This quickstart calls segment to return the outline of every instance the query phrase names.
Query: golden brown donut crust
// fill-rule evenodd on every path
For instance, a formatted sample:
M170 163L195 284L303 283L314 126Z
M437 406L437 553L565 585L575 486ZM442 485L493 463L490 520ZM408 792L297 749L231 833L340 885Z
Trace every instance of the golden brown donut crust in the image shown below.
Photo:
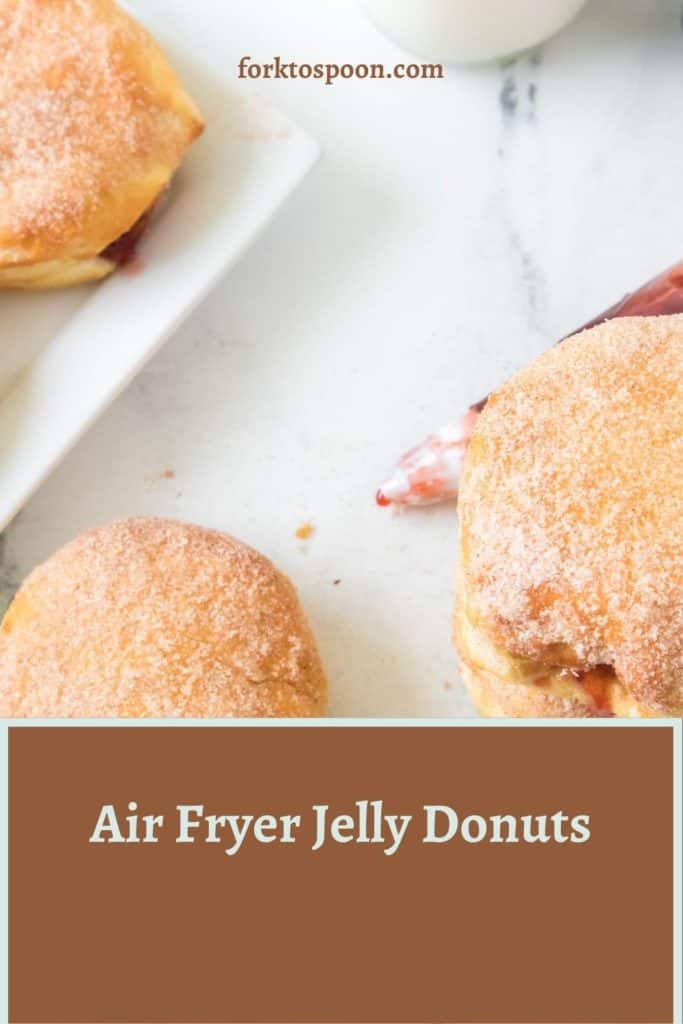
M612 669L602 667L583 673L562 665L550 665L519 656L496 644L482 623L477 621L466 590L463 571L459 570L456 582L456 609L454 621L454 638L460 659L461 673L475 705L481 714L491 717L649 717L650 713L630 695Z
M543 689L502 681L473 670L463 661L461 668L462 675L474 704L481 715L493 718L575 718L594 717L589 707L583 701L560 697Z
M600 666L611 666L618 687L614 696L616 715L683 715L683 316L616 319L589 330L550 350L506 384L490 400L479 421L470 445L459 498L461 568L458 580L455 623L456 645L482 708L527 707L527 714L551 713L532 680L552 668L561 669L562 699L583 701L580 674ZM502 702L497 683L527 689ZM563 689L572 679L569 669L580 676L572 692ZM476 657L483 647L500 657Z
M100 256L104 249L131 228L169 182L189 144L202 132L202 118L151 36L111 0L0 0L0 287L46 287L105 275L115 265Z
M316 716L325 713L326 683L313 637L291 582L262 555L225 534L177 521L141 518L118 522L86 533L63 548L29 576L10 607L0 628L0 717L183 717Z

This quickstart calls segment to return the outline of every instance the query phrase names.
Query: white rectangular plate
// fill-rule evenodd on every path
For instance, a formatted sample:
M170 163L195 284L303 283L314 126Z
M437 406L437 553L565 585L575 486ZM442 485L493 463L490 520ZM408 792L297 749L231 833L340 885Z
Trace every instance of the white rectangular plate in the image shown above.
M62 292L30 293L0 292L2 331L0 370L0 530L4 528L53 468L249 244L315 162L319 151L317 145L304 131L272 109L238 91L187 60L171 45L168 53L208 124L204 136L193 146L173 184L169 200L140 247L139 270L119 272L100 284ZM163 33L149 26L163 45Z

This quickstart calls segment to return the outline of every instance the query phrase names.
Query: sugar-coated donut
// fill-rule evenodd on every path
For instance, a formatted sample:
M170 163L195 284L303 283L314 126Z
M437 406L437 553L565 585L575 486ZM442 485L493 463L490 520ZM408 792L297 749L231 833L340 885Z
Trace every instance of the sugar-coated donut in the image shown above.
M144 229L148 213L166 187L188 146L202 132L202 118L159 48L144 29L110 0L0 0L0 275L0 288L43 288L69 285L104 277L112 271Z
M326 683L313 637L291 582L261 554L225 534L182 522L139 517L98 528L69 543L30 575L15 597L0 627L0 716L61 717L181 717L316 716L325 712Z
M460 492L460 564L457 577L454 634L465 681L480 712L498 716L683 716L683 315L612 320L564 341L515 376L489 400L471 439Z

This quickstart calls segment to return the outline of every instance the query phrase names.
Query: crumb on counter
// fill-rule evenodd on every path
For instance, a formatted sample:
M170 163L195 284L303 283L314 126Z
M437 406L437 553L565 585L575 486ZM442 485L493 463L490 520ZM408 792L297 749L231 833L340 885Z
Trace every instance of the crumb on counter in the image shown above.
M306 522L299 526L296 531L296 535L297 539L303 540L307 540L311 537L314 532L314 526L310 522Z
M149 483L155 483L166 480L170 481L176 479L176 471L172 468L169 467L159 472L154 472L153 474L145 475L144 480Z

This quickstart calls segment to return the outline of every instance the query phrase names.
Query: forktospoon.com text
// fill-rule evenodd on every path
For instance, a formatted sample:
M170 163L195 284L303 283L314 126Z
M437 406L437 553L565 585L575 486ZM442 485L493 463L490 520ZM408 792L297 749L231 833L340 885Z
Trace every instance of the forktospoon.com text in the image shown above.
M346 63L340 64L334 63L285 61L281 56L275 56L268 62L255 62L249 54L241 57L237 66L237 77L243 79L316 80L327 86L331 86L340 81L355 79L385 80L390 79L413 80L436 80L444 78L444 65L437 63L399 63L388 67L381 63Z

